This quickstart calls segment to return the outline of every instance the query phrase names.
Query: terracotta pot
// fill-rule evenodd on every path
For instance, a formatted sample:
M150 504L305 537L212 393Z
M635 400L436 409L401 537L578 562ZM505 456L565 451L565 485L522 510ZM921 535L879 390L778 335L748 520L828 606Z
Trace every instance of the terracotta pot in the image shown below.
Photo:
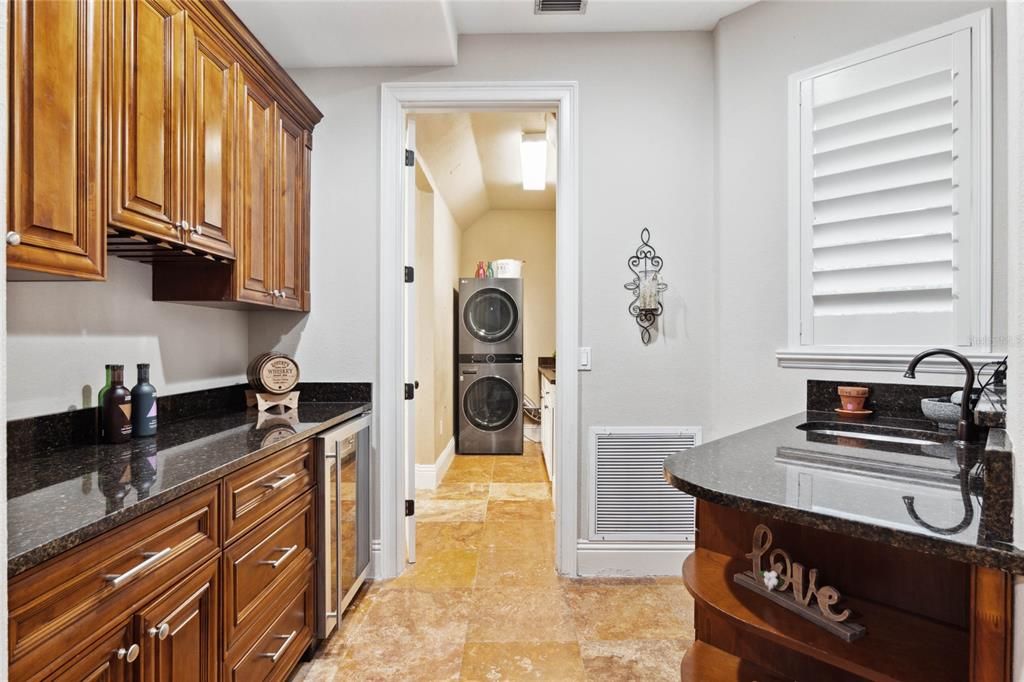
M840 386L838 389L842 409L849 411L858 411L864 409L864 405L869 393L869 389L865 387L860 387Z

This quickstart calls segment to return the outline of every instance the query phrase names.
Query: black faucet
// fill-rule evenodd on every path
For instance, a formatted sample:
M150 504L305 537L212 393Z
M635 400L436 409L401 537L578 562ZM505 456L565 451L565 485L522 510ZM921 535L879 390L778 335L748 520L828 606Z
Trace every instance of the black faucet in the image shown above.
M976 430L974 425L972 401L972 391L975 380L975 370L970 361L963 355L956 351L940 348L934 348L920 353L912 359L903 377L912 379L916 378L915 371L919 363L926 358L937 355L944 355L955 359L964 367L966 375L961 402L961 416L957 426L957 440L964 442L969 442L974 438Z

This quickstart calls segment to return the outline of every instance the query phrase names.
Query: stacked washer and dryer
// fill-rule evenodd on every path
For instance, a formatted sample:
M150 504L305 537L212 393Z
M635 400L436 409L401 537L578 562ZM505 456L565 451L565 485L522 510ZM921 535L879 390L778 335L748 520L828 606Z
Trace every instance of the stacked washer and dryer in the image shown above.
M459 407L457 452L461 454L523 454L523 328L522 320L523 284L521 278L460 278L459 289L458 387Z

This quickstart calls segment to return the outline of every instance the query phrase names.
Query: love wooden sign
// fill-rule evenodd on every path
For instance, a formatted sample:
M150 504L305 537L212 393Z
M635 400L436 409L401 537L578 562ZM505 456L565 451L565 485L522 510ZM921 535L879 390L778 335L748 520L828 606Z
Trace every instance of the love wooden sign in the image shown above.
M817 586L818 569L806 569L804 565L792 561L788 553L780 548L772 548L773 534L767 526L760 524L753 530L752 551L744 556L752 561L752 570L734 574L734 582L766 597L777 604L797 614L847 641L854 641L866 634L866 628L860 624L846 622L853 613L847 608L836 610L842 597L834 586ZM769 570L764 570L766 557Z

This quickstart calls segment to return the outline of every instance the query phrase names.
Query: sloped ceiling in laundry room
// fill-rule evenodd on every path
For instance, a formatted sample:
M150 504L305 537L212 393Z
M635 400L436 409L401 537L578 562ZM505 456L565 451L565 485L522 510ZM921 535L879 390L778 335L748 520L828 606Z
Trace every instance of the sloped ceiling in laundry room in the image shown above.
M415 114L417 151L460 228L466 229L490 210L555 210L556 155L555 145L549 141L548 149L547 188L540 191L523 191L520 158L520 146L523 133L543 133L548 125L554 126L554 116L545 112L456 112Z

